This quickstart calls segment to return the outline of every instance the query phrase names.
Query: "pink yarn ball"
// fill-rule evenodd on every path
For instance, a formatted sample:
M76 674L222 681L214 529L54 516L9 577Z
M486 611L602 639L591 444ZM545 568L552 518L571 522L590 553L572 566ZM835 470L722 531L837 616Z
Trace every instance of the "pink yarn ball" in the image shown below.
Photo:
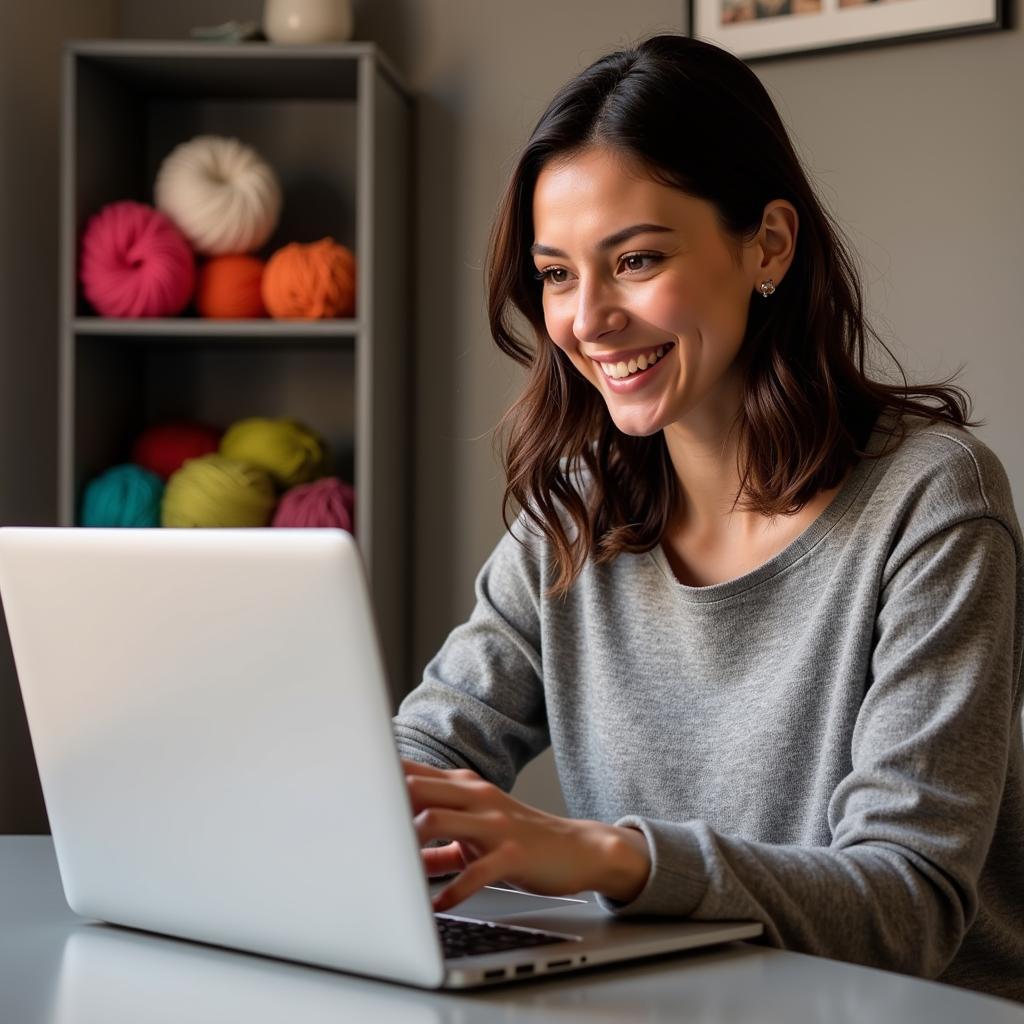
M290 488L282 495L273 519L272 527L335 527L354 532L355 491L350 485L335 477L328 477Z
M178 315L188 303L194 290L196 275L194 253L181 232L167 216L146 204L126 200L108 204L89 220L82 238L80 277L86 299L100 315L112 317L157 317Z

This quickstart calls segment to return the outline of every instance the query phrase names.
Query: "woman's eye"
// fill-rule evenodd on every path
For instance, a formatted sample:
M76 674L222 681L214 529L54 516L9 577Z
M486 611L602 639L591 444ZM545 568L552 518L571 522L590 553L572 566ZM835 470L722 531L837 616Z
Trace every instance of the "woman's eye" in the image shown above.
M533 275L535 279L545 283L549 283L558 284L563 283L563 279L558 279L553 275L560 274L566 274L565 268L555 267L550 267L537 272Z
M627 269L635 271L646 269L646 264L642 261L648 261L651 263L657 262L660 258L657 254L651 253L634 253L622 257L622 263L627 265ZM641 261L640 265L631 262L633 261Z

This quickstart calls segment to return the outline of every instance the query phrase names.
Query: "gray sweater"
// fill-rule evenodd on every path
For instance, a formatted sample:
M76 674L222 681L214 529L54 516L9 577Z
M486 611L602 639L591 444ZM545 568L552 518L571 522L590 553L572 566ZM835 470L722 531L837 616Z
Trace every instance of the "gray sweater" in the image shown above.
M1024 758L1021 711L1024 634L1024 544L1005 471L993 452L969 432L912 418L912 435L881 460L860 460L832 503L790 546L753 572L721 584L694 588L677 582L660 547L585 569L564 601L542 596L552 579L545 542L520 515L477 575L472 617L454 629L393 721L401 755L444 768L469 767L508 790L522 767L550 743L570 816L636 826L648 839L653 866L645 889L628 905L601 898L609 912L759 920L772 945L908 973L1024 1000ZM876 430L868 443L875 452L887 439Z

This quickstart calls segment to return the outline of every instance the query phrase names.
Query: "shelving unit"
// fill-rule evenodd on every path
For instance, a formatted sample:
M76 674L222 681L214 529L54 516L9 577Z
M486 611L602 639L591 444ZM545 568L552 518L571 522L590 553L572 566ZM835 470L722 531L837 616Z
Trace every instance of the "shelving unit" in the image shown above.
M198 419L223 428L245 416L295 416L324 436L333 456L332 470L353 483L357 497L355 532L366 567L395 701L408 690L410 480L412 187L410 171L411 95L384 55L371 43L282 46L266 43L217 44L99 40L71 42L65 52L61 165L61 273L58 501L60 525L75 526L84 486L104 469L129 459L132 442L145 427L166 418ZM285 243L331 237L354 250L357 266L356 317L319 321L207 320L196 317L121 320L94 316L77 285L78 245L87 219L107 203L124 198L153 203L152 186L161 161L177 143L205 133L235 136L253 147L274 167L282 183L284 201L279 228L258 255L265 257Z

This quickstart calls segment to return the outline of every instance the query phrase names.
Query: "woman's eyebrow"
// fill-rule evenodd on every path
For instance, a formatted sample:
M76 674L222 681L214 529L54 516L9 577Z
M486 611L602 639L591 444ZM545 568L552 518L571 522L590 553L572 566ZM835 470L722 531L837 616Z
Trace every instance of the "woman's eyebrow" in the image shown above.
M622 243L635 235L643 233L659 233L672 232L672 228L654 224L646 223L625 228L603 239L598 245L599 250L604 251ZM556 248L551 247L536 243L531 246L530 252L534 255L544 255L563 258L568 258L566 253Z

